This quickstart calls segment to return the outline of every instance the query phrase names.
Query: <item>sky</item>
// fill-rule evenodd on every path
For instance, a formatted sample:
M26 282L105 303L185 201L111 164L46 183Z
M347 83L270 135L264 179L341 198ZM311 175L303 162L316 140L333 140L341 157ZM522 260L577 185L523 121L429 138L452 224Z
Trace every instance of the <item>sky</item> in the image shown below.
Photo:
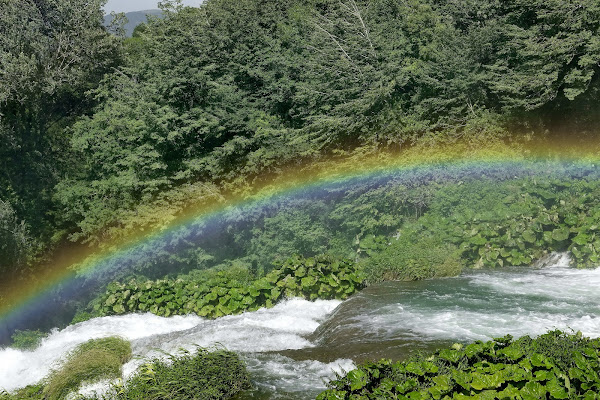
M159 0L108 0L104 8L106 14L108 14L112 11L119 12L125 12L145 10L158 8L157 4ZM194 6L198 6L203 0L183 0L183 5Z

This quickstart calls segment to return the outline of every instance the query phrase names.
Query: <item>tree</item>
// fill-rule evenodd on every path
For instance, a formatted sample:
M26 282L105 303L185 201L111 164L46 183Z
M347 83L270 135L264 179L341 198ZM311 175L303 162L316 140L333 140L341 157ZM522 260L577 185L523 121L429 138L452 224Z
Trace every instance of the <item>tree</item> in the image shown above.
M110 70L119 60L119 41L109 35L102 25L102 0L0 0L0 199L9 200L20 219L26 220L34 236L48 241L53 233L51 192L62 174L73 165L67 132L75 117L88 111L91 103L85 93L96 85L104 73Z
M35 243L29 235L28 228L23 220L19 221L15 211L9 203L0 200L0 273L5 277L9 276L14 277L20 270L16 267L21 267L27 262L29 257L35 250Z

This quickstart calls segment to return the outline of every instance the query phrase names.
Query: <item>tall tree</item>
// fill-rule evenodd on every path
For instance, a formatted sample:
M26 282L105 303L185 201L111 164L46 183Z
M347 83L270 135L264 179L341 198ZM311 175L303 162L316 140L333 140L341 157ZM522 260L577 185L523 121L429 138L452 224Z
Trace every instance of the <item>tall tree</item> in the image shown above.
M19 218L26 220L36 236L48 238L52 233L51 216L52 208L51 197L53 188L69 164L71 154L67 130L73 119L89 110L90 101L85 93L96 85L103 75L117 64L119 58L118 41L108 34L102 23L102 0L0 0L0 198L11 203Z

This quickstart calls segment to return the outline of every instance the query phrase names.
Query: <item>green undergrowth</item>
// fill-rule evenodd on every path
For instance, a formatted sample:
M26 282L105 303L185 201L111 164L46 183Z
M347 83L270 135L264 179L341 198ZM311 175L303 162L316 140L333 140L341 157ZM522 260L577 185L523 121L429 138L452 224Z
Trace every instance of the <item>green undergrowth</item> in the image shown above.
M105 400L186 400L191 399L214 400L229 399L241 391L250 388L250 382L245 363L234 353L224 350L209 351L200 347L195 354L185 351L179 356L171 356L166 360L155 359L143 365L133 377L125 383L114 387L114 391L105 396Z
M390 245L380 252L376 253L365 262L365 271L370 281L411 280L417 280L438 277L456 276L462 271L462 265L458 249L455 245L443 243L435 237L424 237L418 238L414 236L405 235L391 241Z
M363 287L364 276L361 270L352 262L327 256L322 256L307 258L296 256L285 261L281 267L270 272L264 277L247 282L239 279L234 279L224 270L205 278L196 280L192 277L151 281L138 281L134 280L124 283L111 283L105 293L93 302L93 316L100 316L139 312L149 312L162 316L194 314L204 317L213 318L271 307L285 298L299 297L311 300L320 299L345 299Z
M549 252L570 252L574 266L581 268L594 267L600 264L600 181L593 179L546 179L530 177L500 182L485 180L443 186L433 195L423 216L403 224L392 238L385 238L390 244L363 261L369 283L393 279L408 280L450 275L463 268L473 268L529 265Z
M129 341L116 337L107 337L109 338L94 339L80 345L68 355L62 366L51 373L44 388L44 400L57 400L62 399L71 392L77 390L82 383L98 381L104 379L119 378L122 374L122 365L131 358L131 347Z
M555 330L533 339L527 336L514 341L511 335L486 342L478 341L465 346L457 344L428 356L418 355L406 361L393 363L388 359L377 362L368 362L329 383L329 389L318 396L316 400L369 399L443 399L516 399L527 400L550 399L598 399L600 391L600 339L583 338L580 333L570 334Z
M30 385L24 388L18 390L12 393L5 392L0 390L0 400L45 400L44 387L44 383L40 383L35 385Z

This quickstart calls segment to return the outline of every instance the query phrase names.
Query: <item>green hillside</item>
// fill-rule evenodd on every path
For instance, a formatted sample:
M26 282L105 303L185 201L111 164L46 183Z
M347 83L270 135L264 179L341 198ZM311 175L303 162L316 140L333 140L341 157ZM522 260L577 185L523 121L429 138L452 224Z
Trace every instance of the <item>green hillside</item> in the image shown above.
M135 28L142 23L147 23L147 15L156 16L161 16L163 11L156 9L152 9L150 10L145 10L125 13L125 17L127 18L127 22L124 26L126 37L131 37ZM104 25L109 26L114 18L110 15L104 15Z

